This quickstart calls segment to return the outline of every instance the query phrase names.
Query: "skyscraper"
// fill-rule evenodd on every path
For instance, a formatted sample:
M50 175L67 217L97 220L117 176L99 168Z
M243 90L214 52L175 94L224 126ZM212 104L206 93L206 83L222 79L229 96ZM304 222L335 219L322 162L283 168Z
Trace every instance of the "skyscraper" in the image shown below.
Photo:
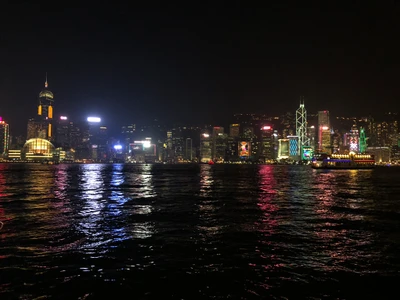
M266 125L261 128L261 142L260 147L261 145L260 154L260 160L263 162L271 161L275 158L274 151L274 146L273 142L274 142L273 130L272 126Z
M318 111L318 127L325 126L330 127L329 111L325 110L323 111Z
M7 154L9 147L10 138L9 131L9 124L2 120L2 117L0 117L0 157L5 157Z
M229 135L231 137L239 137L240 133L240 125L238 124L230 124L230 128Z
M37 116L33 118L28 121L28 127L27 138L41 138L46 139L50 141L54 141L53 130L53 112L54 96L52 92L48 88L47 73L46 78L45 85L44 89L39 93L38 99Z
M60 116L59 120L57 121L55 133L55 139L57 146L58 147L62 147L63 149L67 149L71 147L70 134L70 123L67 116Z
M307 134L307 112L304 105L304 100L303 98L300 102L300 106L296 111L296 134L299 138L299 141L300 147L307 146L309 146L309 140Z
M210 161L212 158L212 139L208 133L209 132L203 132L200 136L200 162L206 163Z
M318 148L319 152L326 152L330 153L331 151L331 138L330 136L331 132L330 128L329 111L325 110L323 111L318 111Z

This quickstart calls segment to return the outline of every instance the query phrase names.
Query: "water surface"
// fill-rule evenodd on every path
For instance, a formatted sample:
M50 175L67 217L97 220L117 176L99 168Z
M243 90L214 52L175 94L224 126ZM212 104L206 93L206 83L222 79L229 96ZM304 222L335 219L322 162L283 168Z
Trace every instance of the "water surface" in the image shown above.
M116 299L271 299L298 298L383 299L395 291L400 278L400 168L379 168L372 170L313 170L305 166L225 165L138 165L108 164L56 165L22 164L0 164L0 220L3 224L0 234L0 299L33 299L38 297L60 299L92 299L112 297Z

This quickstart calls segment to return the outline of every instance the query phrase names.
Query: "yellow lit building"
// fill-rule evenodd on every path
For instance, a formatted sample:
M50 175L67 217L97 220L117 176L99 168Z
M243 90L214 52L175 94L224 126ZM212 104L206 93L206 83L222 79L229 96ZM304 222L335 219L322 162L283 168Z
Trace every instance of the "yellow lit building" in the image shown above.
M44 160L52 160L53 158L54 151L55 149L52 143L45 139L37 138L32 138L26 142L23 148L23 154L22 154L26 160L31 160L35 161Z
M52 92L48 88L47 74L46 76L45 87L39 94L39 101L37 111L37 118L31 121L32 124L28 124L28 139L31 138L43 138L52 141L54 140L53 127L53 119L54 111L53 113L54 100L54 96ZM31 131L33 127L34 132Z

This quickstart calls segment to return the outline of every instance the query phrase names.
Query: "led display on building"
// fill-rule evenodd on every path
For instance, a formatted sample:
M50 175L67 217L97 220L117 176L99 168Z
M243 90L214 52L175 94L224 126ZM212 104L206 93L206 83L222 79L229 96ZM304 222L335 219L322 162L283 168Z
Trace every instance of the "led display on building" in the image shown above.
M239 144L239 156L242 157L249 157L250 155L250 143L246 141L241 141Z
M298 156L299 154L299 137L297 136L288 136L289 142L289 156Z
M302 149L302 160L311 160L313 156L313 151L312 147L308 146L303 146Z

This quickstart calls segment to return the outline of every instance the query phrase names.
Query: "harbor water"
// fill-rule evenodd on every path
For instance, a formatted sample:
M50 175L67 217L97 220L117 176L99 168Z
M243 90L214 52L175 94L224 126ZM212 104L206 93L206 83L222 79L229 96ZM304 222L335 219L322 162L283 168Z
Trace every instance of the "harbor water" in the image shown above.
M195 165L83 164L51 165L10 163L0 165L0 299L293 299L386 299L397 293L400 280L400 168L381 167L370 170L314 170L307 166L231 165Z

